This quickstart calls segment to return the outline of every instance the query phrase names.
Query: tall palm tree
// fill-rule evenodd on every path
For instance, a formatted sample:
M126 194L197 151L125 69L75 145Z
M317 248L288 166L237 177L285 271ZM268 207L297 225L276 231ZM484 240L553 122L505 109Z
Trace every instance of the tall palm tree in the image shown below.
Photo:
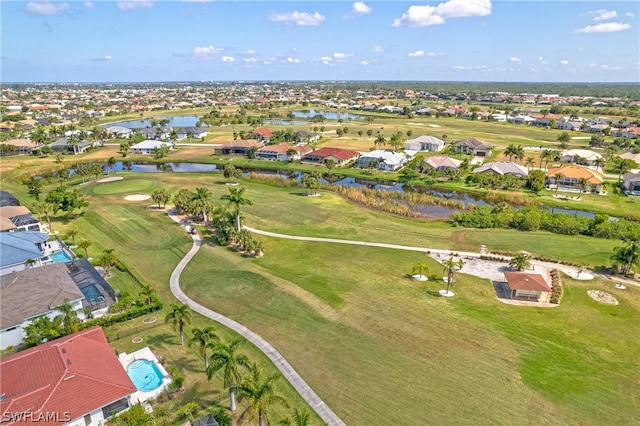
M284 397L276 393L275 382L281 377L280 373L276 373L263 378L261 368L260 370L254 362L250 369L250 375L244 379L238 388L238 399L240 402L247 401L248 405L239 418L241 422L245 420L254 420L257 416L259 426L264 426L265 422L269 425L269 407L277 404L285 407L289 406Z
M240 222L240 205L252 205L252 202L250 200L243 197L244 192L246 188L229 188L229 194L223 195L220 200L224 200L228 201L228 204L234 206L234 213L236 217L237 226L237 230L240 231L241 227Z
M78 331L80 320L76 311L74 311L72 305L70 304L68 299L65 299L64 303L54 309L61 314L55 318L61 321L63 331L65 335L71 334Z
M143 297L145 301L143 302L147 305L151 304L152 298L155 296L156 292L155 288L150 284L144 284L141 288L139 295Z
M93 241L89 239L84 239L78 243L77 247L80 249L84 250L85 256L85 258L88 258L88 249L93 243Z
M554 175L554 176L556 184L556 192L555 190L556 196L558 191L560 182L564 177L564 175L560 172L559 172Z
M509 161L512 161L512 157L516 154L516 148L514 144L509 144L503 153L504 156L509 158Z
M587 187L588 183L586 179L584 178L579 178L577 184L578 182L578 186L579 192L578 199L580 199L581 195L585 190Z
M444 262L443 261L444 271L447 275L447 286L446 293L449 294L450 287L453 283L457 269L461 269L465 262L461 259L455 260L452 256Z
M165 318L165 323L171 323L172 327L179 333L180 337L181 345L183 345L184 341L184 326L191 323L191 311L188 305L183 304L181 305L171 304L170 307L171 311Z
M212 194L210 190L206 188L202 187L197 187L192 197L190 202L193 208L201 212L205 225L208 221L208 212L213 211Z
M526 161L525 162L525 166L529 168L530 169L534 166L535 162L534 158L532 157L527 157Z
M386 140L382 133L378 133L377 137L374 142L374 147L376 147L379 149L386 144Z
M241 380L241 376L239 370L240 367L248 367L249 361L245 355L237 353L238 347L245 342L242 340L236 340L229 343L220 342L214 345L209 364L206 370L208 381L212 378L215 373L222 370L223 376L223 383L224 387L229 389L230 403L230 411L236 411L235 395L236 387Z
M98 260L98 265L104 268L104 272L105 276L108 276L111 267L117 260L116 256L113 254L114 249L104 249L102 255Z
M200 355L204 357L205 369L209 366L208 352L207 351L213 347L215 343L219 338L215 331L214 326L208 326L202 329L196 328L192 329L192 335L191 342L197 349Z
M630 241L625 241L625 245L614 248L614 254L610 257L615 266L619 266L619 272L623 275L629 274L634 266L640 267L640 241L628 240Z
M72 239L72 243L75 244L76 237L79 235L80 231L76 228L71 228L67 230L66 237Z

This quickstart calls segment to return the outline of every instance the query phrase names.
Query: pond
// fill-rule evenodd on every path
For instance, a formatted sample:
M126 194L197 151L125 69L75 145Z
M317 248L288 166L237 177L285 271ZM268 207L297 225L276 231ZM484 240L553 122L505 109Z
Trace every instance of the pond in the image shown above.
M298 118L311 118L317 115L322 115L328 120L363 120L364 116L354 114L350 113L340 112L335 112L312 109L292 111L293 115Z
M100 126L103 127L119 126L133 129L137 129L151 127L152 120L157 120L168 119L169 123L168 126L173 128L194 127L201 117L195 116L169 116L167 117L156 117L152 119L142 119L125 121L107 124ZM202 127L206 127L206 124L202 123Z
M478 206L493 205L485 200L481 194L469 192L441 189L435 189L427 186L401 183L396 181L383 181L372 179L349 177L344 177L334 174L332 179L320 179L321 183L326 183L339 186L347 186L389 191L397 191L405 193L414 192L460 201L466 206L473 204ZM220 173L222 168L213 164L172 162L168 163L136 162L120 162L116 163L112 170L119 171L127 171L143 173L159 173L163 172L184 173L192 173L207 172ZM294 179L298 180L303 176L301 172L286 170L254 168L246 168L243 173L245 176L252 172L262 175L275 176L285 179ZM449 207L425 205L419 208L420 212L424 214L443 216L449 215L459 210ZM595 214L579 210L544 206L543 208L556 213L562 212L572 215L581 216L593 219ZM75 170L71 169L69 174L74 174Z

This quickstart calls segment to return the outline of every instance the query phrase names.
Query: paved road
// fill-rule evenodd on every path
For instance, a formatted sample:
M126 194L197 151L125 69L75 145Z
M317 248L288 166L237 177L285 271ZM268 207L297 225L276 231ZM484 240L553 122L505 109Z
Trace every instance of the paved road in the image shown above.
M322 419L326 424L341 426L346 425L311 388L276 349L264 339L241 324L201 305L189 298L180 287L179 279L183 270L202 245L200 235L192 235L193 245L191 249L175 268L170 277L170 288L175 297L181 302L189 306L193 310L235 331L252 343L266 355L267 355L289 382ZM170 210L169 217L176 222L183 225L174 212Z

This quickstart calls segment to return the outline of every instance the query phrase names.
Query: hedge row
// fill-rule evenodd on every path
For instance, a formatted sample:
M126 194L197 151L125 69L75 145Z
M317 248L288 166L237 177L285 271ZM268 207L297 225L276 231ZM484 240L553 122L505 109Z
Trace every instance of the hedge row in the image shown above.
M550 273L552 280L552 292L550 300L550 303L559 304L563 294L561 281L560 276L560 272L557 270L552 270Z
M124 322L134 318L139 317L145 314L162 309L162 304L157 301L148 305L136 306L124 312L113 315L105 316L87 321L81 324L80 329L86 329L95 326L107 327L116 323Z

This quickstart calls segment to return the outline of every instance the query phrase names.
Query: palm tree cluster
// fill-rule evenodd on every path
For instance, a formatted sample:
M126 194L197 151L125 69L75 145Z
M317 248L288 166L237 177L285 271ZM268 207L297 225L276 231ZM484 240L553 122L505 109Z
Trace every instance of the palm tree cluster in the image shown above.
M614 253L611 257L614 268L616 268L621 275L630 275L634 267L640 268L640 241L634 240L626 240L623 246L614 247Z
M176 208L179 213L187 213L192 215L201 217L205 225L209 222L209 218L213 213L216 207L213 200L213 193L208 188L202 187L197 187L194 192L187 189L181 189L172 197Z
M321 173L318 171L313 171L310 173L306 173L302 175L300 182L305 189L307 195L313 195L317 194L317 189L319 189L321 184L320 183Z
M516 161L524 159L525 155L524 148L520 145L516 146L513 144L509 144L505 150L503 154L504 156L509 158L509 161L512 161L512 158L516 157Z
M39 345L43 343L78 331L81 323L78 313L69 302L66 298L64 303L54 309L58 314L53 320L47 316L42 316L30 323L25 329L26 336L24 341L31 345Z

